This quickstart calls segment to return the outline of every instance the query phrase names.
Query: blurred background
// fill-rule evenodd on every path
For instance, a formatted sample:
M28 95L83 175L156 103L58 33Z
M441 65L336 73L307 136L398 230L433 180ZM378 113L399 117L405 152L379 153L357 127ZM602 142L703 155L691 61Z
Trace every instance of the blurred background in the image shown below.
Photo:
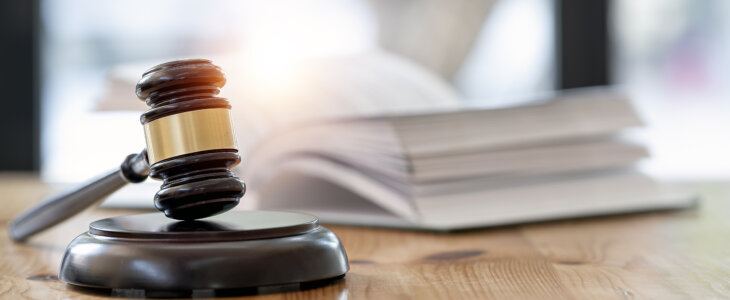
M611 85L627 93L638 106L649 128L641 135L653 155L642 167L657 178L679 180L730 178L730 84L730 2L719 0L641 0L590 1L570 0L315 0L305 1L281 0L143 1L55 0L1 1L1 51L4 67L0 80L4 94L0 116L0 170L38 171L46 181L79 182L119 164L127 154L137 152L145 146L139 115L144 106L121 81L138 79L144 69L176 57L220 57L223 69L230 74L228 88L245 99L234 99L234 109L245 110L250 106L284 106L270 99L347 102L350 96L367 94L371 97L352 104L362 113L380 113L378 104L398 93L373 92L400 88L372 82L380 71L414 84L412 96L401 99L399 110L408 110L452 100L483 105L504 106L529 96L570 88ZM363 90L341 91L354 82L369 82L358 86ZM372 69L375 75L361 78L359 73Z

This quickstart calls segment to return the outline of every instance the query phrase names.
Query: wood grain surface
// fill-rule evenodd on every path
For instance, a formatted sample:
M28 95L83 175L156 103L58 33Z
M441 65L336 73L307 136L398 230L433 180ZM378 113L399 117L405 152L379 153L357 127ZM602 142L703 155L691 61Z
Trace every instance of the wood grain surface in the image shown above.
M234 293L232 297L275 299L464 299L508 298L543 299L705 299L730 298L730 183L697 183L687 185L698 191L703 197L698 208L683 211L659 212L532 224L470 231L449 234L387 229L327 226L339 235L349 255L351 269L345 278L323 286L303 289L297 286L277 287ZM7 222L18 213L60 189L42 184L35 176L19 174L1 174L0 182L0 299L97 299L112 296L142 296L133 293L81 290L60 282L56 277L65 246L77 235L86 230L89 223L100 218L131 213L127 211L92 208L22 244L12 242L7 235Z

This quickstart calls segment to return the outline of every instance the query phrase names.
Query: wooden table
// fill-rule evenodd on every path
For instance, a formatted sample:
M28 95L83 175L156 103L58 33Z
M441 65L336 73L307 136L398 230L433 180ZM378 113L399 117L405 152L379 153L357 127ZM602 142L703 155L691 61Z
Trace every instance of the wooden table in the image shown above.
M272 299L385 299L398 298L427 299L541 298L578 299L610 298L697 299L730 298L730 183L698 183L689 185L704 196L698 209L673 212L660 212L523 225L448 234L383 229L329 226L342 239L350 259L351 269L345 278L323 287L305 290L278 290L253 297ZM7 222L23 210L58 190L40 183L33 175L0 174L0 254L0 298L66 299L96 299L106 295L76 289L59 281L56 276L65 247L72 238L86 230L89 222L100 218L128 213L124 211L93 208L56 227L33 238L27 244L15 244L7 236Z

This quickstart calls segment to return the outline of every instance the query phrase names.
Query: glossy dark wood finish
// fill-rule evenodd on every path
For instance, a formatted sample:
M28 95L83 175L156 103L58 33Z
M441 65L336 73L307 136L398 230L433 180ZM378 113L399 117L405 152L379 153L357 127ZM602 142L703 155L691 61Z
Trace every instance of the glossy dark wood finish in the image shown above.
M136 214L103 219L91 223L89 227L89 234L102 237L153 242L177 242L188 243L237 241L263 239L300 235L320 227L317 218L310 215L287 212L259 211L234 211L202 220L181 221L172 220L157 213Z
M182 220L191 220L203 218L224 212L236 206L245 192L245 184L229 170L241 161L237 149L217 149L185 154L155 163L150 166L150 177L164 180L160 190L155 196L155 206L171 218ZM231 108L229 100L216 96L227 80L219 67L204 59L192 59L170 62L158 65L145 72L136 87L136 95L152 107L140 117L143 124L163 117L194 110L214 108Z
M146 102L151 108L140 117L143 124L165 116L192 110L210 108L230 108L230 103L224 98L216 97L226 82L225 76L218 66L213 65L211 61L203 59L191 59L164 63L153 67L144 73L136 87L136 96Z
M236 206L245 192L245 184L229 170L241 160L237 152L226 149L218 151L193 153L161 161L152 165L150 171L150 176L164 180L160 190L155 194L155 206L169 217L181 220L189 220L207 217L226 211Z

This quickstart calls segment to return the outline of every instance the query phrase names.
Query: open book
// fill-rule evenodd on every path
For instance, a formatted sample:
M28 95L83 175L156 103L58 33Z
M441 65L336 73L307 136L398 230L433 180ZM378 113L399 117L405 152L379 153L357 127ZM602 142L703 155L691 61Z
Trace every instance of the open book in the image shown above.
M559 94L551 99L505 108L466 107L449 85L421 68L387 53L381 52L356 57L328 60L291 66L293 76L284 76L292 85L244 84L260 78L247 63L214 59L228 73L229 85L222 90L232 102L238 140L244 162L235 170L247 184L248 191L239 207L245 209L289 210L315 214L322 222L446 230L690 206L695 199L689 194L673 190L634 170L635 163L649 155L644 147L622 138L622 132L643 125L629 101L612 93L599 90ZM110 79L109 94L123 98L106 97L101 107L119 109L137 100L118 91L132 90L142 68L126 66ZM149 205L159 183L151 180L151 188L128 187L113 196L108 205Z
M517 107L498 109L465 109L432 113L344 119L310 123L272 135L262 141L248 157L242 176L255 191L258 209L303 211L316 215L325 222L447 230L574 217L685 207L695 200L687 194L669 189L633 169L633 163L648 156L644 147L621 139L618 133L641 124L629 101L610 95L577 94L559 99Z

